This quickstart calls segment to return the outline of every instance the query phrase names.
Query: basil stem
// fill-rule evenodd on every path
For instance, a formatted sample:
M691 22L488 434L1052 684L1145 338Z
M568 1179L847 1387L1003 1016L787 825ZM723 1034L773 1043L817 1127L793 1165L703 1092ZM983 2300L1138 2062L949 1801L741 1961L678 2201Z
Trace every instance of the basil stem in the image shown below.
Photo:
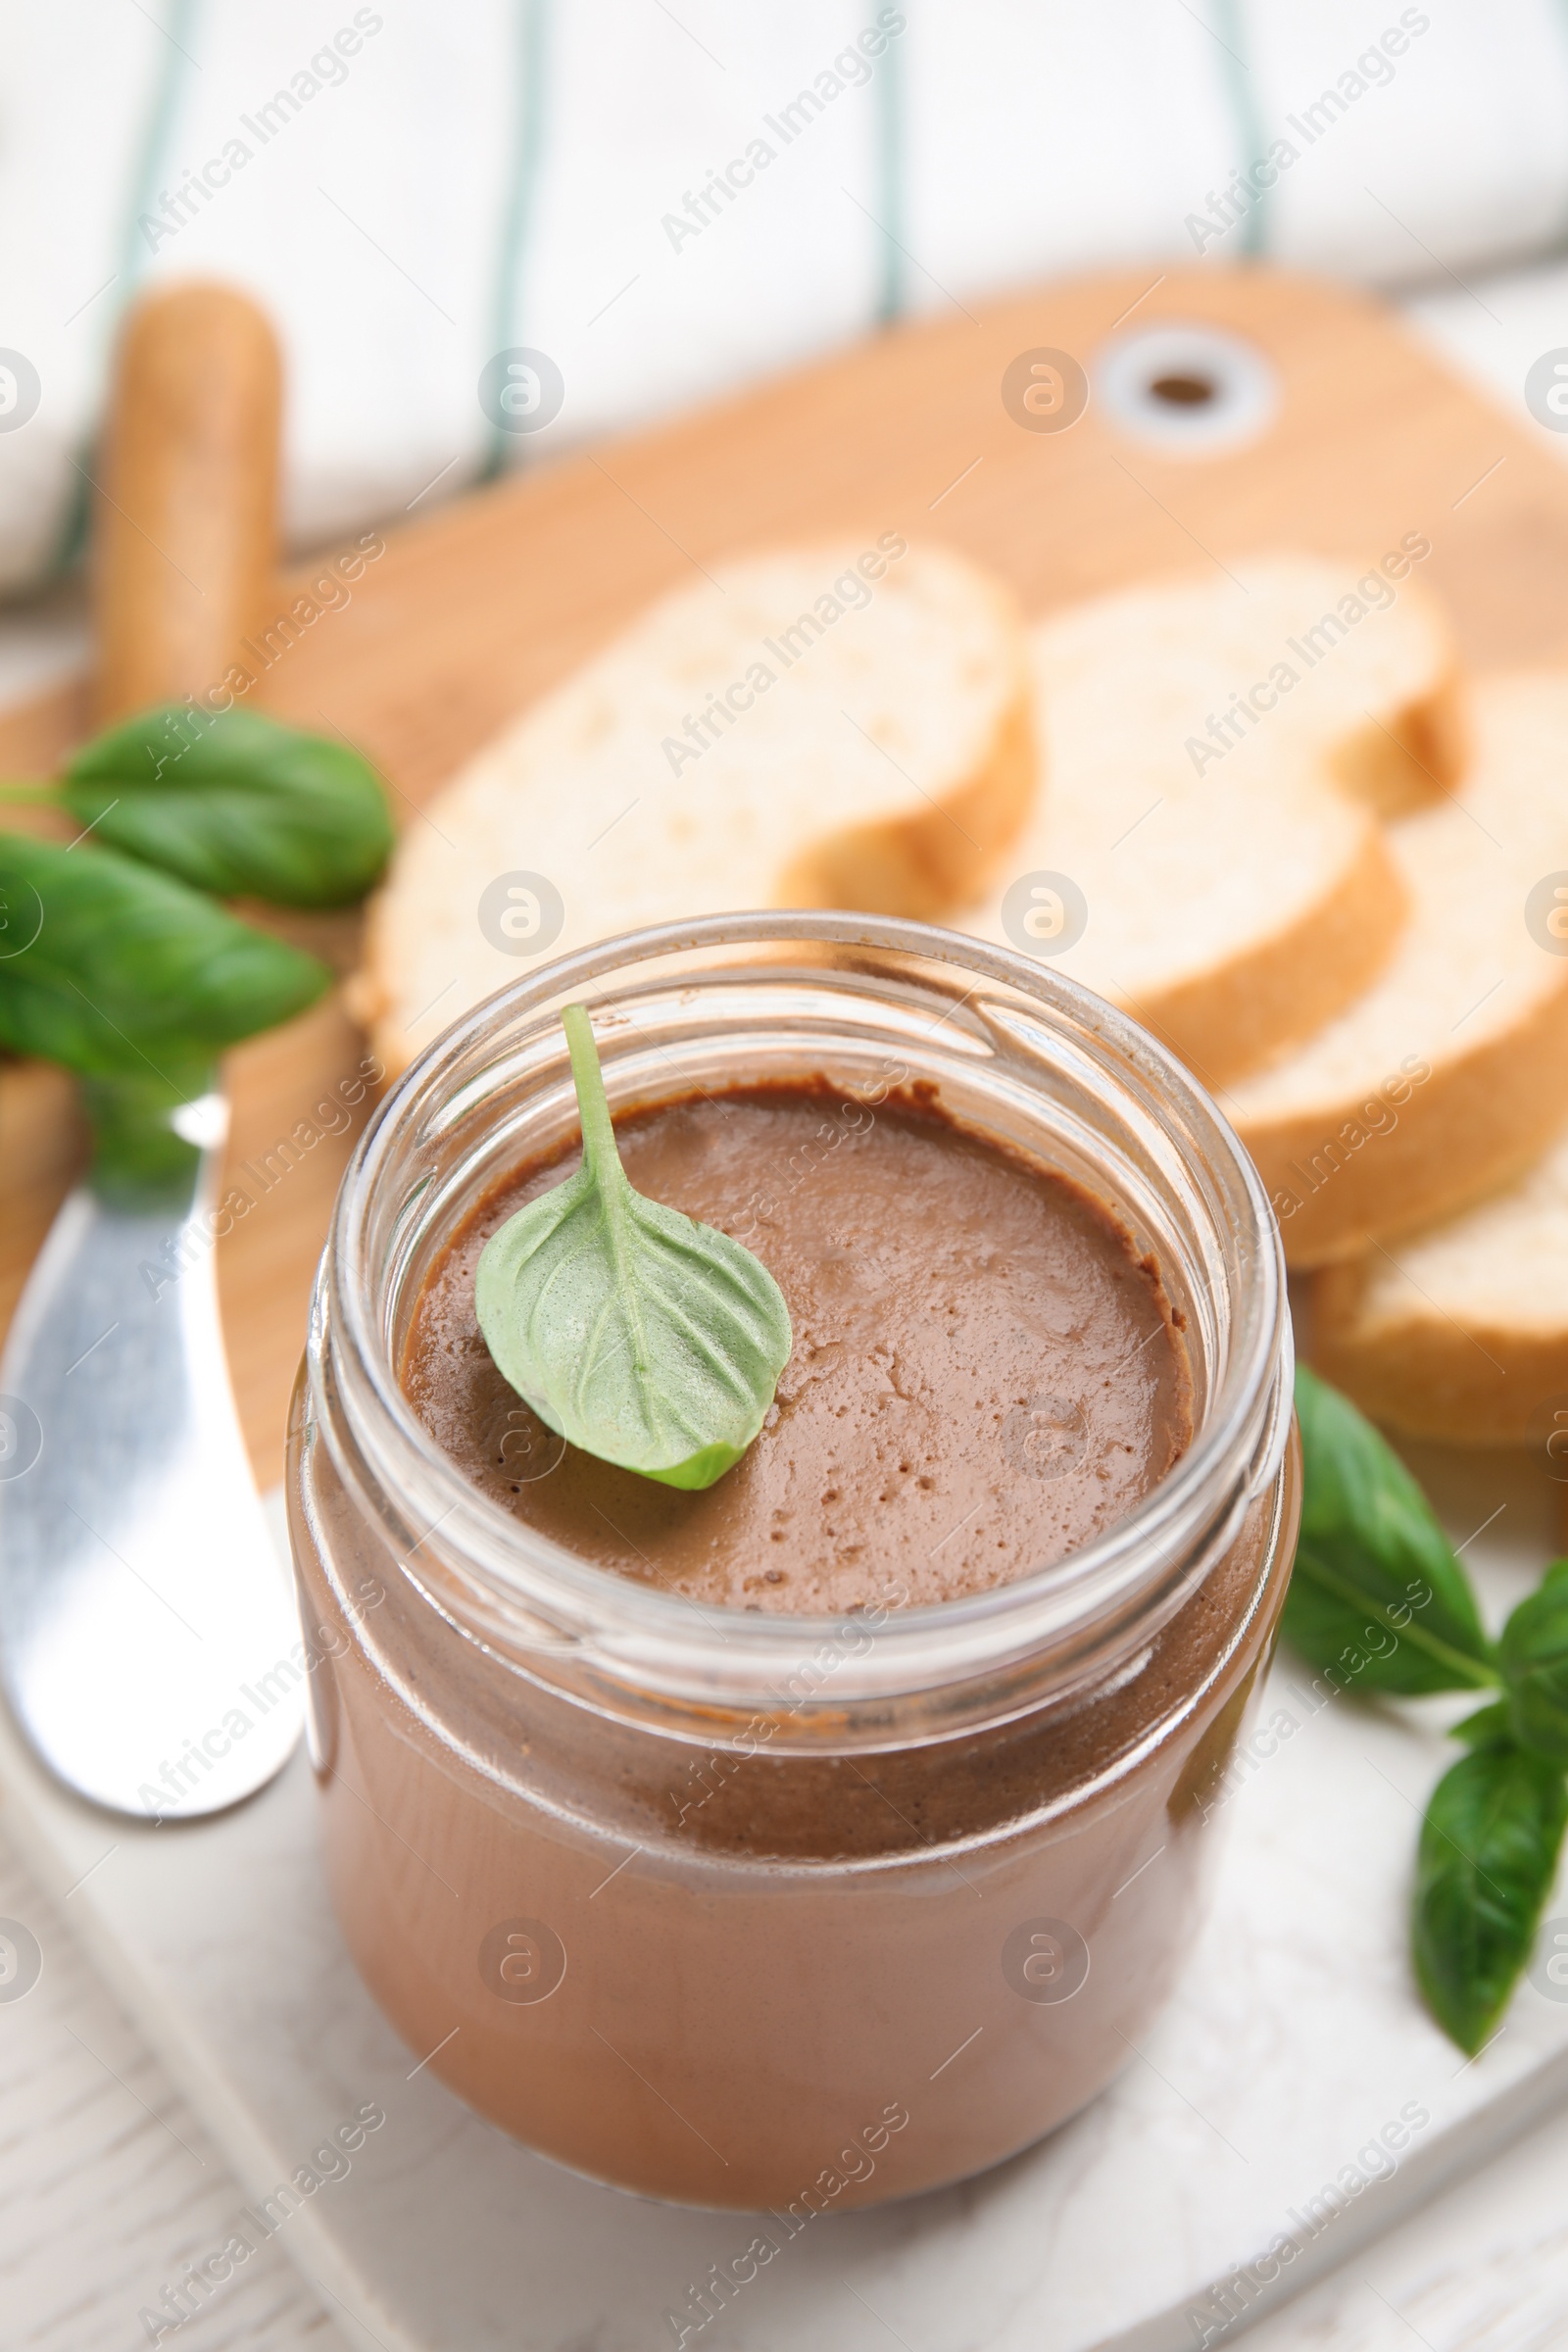
M198 1063L176 1077L129 1075L81 1079L81 1099L94 1137L90 1180L98 1195L124 1207L140 1207L152 1202L176 1202L182 1210L193 1197L201 1153L173 1125L172 1112L218 1085L216 1068Z

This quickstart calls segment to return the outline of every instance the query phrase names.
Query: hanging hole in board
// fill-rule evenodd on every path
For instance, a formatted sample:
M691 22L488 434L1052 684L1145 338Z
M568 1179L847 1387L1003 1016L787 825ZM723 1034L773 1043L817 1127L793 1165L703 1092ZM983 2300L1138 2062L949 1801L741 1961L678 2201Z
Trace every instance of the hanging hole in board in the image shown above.
M1171 324L1140 328L1110 341L1093 359L1089 372L1096 396L1110 423L1128 437L1170 455L1200 457L1224 454L1256 441L1272 422L1280 405L1278 379L1272 364L1257 347L1240 337L1207 326Z
M1152 379L1150 389L1153 396L1173 406L1190 407L1205 403L1215 396L1215 386L1209 379L1189 374L1163 374Z

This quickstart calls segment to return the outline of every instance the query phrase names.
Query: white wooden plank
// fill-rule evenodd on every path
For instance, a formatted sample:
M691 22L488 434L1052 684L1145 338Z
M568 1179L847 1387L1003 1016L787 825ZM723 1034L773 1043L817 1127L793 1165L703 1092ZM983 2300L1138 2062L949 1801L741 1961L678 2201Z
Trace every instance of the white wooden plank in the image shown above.
M0 1818L0 1917L22 1921L42 1947L42 1974L25 1997L0 2002L0 2339L8 2352L123 2352L150 2339L137 2314L221 2240L242 2200L227 2166L83 1955L69 1925L69 1906L50 1901L22 1862ZM344 2339L293 2270L281 2246L268 2244L219 2288L186 2328L163 2335L163 2343L190 2342L202 2352L344 2352Z

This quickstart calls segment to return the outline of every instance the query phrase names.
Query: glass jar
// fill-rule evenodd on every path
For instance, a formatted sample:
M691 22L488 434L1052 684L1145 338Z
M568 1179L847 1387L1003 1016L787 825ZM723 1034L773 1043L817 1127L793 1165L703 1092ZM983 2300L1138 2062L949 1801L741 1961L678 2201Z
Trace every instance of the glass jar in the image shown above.
M356 1151L335 1210L291 1426L289 1483L294 1547L312 1651L312 1730L334 1899L358 1967L412 2049L466 2099L531 2146L587 2175L668 2200L787 2212L881 2201L970 2175L1035 2139L1080 2108L1126 2060L1191 1949L1216 1840L1208 1816L1271 1643L1291 1561L1298 1503L1281 1250L1261 1188L1238 1140L1182 1067L1129 1019L1030 959L920 924L783 911L643 932L546 966L458 1022L396 1084ZM1127 1520L1057 1564L964 1599L825 1620L709 1610L568 1554L481 1495L424 1432L396 1372L423 1279L455 1226L512 1168L574 1135L577 1117L559 1013L574 998L592 1006L612 1108L766 1080L820 1078L869 1103L923 1080L955 1116L1073 1178L1107 1202L1157 1263L1192 1355L1195 1442Z

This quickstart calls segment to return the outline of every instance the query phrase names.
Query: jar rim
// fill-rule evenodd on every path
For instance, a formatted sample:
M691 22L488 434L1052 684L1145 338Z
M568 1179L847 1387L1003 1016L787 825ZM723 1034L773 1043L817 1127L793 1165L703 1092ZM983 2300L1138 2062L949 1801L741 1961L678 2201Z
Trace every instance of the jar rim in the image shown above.
M1031 957L930 924L839 911L785 909L710 916L625 933L542 965L466 1012L421 1052L394 1083L359 1140L342 1181L317 1286L308 1354L316 1411L363 1506L429 1522L399 1563L438 1605L491 1645L531 1653L592 1652L598 1672L681 1699L731 1707L777 1691L781 1671L857 1619L751 1611L695 1612L688 1599L584 1559L525 1525L480 1492L425 1429L402 1391L388 1339L384 1299L368 1260L368 1228L396 1172L397 1146L411 1124L452 1105L498 1057L497 1038L559 1030L558 1008L577 999L610 1013L615 982L634 970L689 962L694 989L716 977L718 950L763 951L726 974L763 980L794 968L766 958L784 949L830 950L819 976L842 986L858 952L942 995L934 970L969 980L946 1020L989 985L987 1004L1034 1018L1042 1036L1160 1106L1160 1128L1216 1194L1225 1213L1230 1343L1218 1385L1183 1457L1121 1521L1062 1559L973 1594L884 1611L868 1652L832 1674L832 1706L952 1685L1040 1653L1186 1570L1190 1590L1195 1544L1218 1557L1249 1502L1277 1475L1290 1423L1292 1355L1282 1245L1261 1182L1245 1148L1205 1089L1149 1031L1083 986Z

